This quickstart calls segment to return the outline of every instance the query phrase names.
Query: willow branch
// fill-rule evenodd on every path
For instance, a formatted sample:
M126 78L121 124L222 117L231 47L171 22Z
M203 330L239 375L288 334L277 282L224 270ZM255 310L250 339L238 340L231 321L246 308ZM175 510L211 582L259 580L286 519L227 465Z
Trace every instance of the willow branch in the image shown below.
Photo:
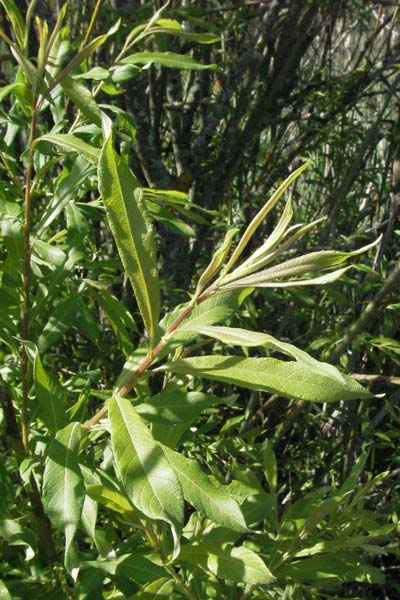
M126 396L131 390L139 379L146 371L160 354L163 349L167 346L169 337L190 314L195 306L206 300L209 296L208 290L205 290L195 301L193 300L183 309L175 320L168 329L166 333L152 350L150 354L144 358L125 385L115 391L120 396ZM108 409L107 403L105 403L101 409L91 418L84 423L83 427L88 430L106 416Z

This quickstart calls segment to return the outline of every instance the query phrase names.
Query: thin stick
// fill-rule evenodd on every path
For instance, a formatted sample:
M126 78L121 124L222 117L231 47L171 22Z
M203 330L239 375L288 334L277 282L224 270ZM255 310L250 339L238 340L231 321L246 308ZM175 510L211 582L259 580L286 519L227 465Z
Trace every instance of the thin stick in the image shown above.
M29 340L30 302L31 251L30 240L31 214L31 183L33 168L33 144L35 135L37 120L37 111L35 107L32 114L29 136L27 164L25 180L24 209L24 265L23 282L24 298L22 328L22 340ZM26 453L28 453L28 403L29 381L29 368L28 357L25 349L23 346L21 358L22 384L22 399L21 432L22 442Z

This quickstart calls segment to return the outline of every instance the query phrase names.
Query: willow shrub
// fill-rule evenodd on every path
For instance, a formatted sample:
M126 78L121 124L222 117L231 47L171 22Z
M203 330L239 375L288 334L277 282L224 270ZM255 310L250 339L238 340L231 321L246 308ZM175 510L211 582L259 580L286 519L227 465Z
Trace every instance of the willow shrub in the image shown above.
M2 45L16 61L8 70L9 83L0 90L3 103L0 200L2 213L1 318L3 423L7 452L1 466L3 490L1 505L2 598L26 598L30 594L47 593L49 598L222 598L311 598L349 582L382 583L381 571L369 565L365 555L377 553L387 531L364 506L365 495L384 475L358 485L366 457L363 453L345 483L312 490L294 502L284 504L272 442L262 440L259 477L230 472L231 483L225 484L225 469L212 473L185 452L181 441L203 416L235 400L210 392L208 381L223 382L225 389L245 388L308 402L324 403L368 398L371 394L354 380L296 347L264 333L226 326L245 297L258 287L290 287L332 282L346 270L346 260L371 248L373 244L352 252L324 250L287 259L286 252L319 222L291 226L293 210L289 199L273 232L251 255L244 250L272 209L309 163L304 163L281 184L243 232L229 230L193 289L189 301L163 316L153 218L166 220L180 233L192 235L193 229L177 215L192 215L195 209L183 193L141 189L126 157L117 153L114 140L126 142L135 129L124 110L96 102L99 91L115 95L148 64L184 70L218 67L197 63L193 57L146 50L145 39L157 35L182 36L199 43L213 43L219 38L211 33L188 33L178 21L162 18L161 12L129 33L111 66L89 66L97 49L111 43L121 23L95 39L82 43L73 55L63 7L53 30L34 15L34 1L24 18L12 0L1 0L13 37L1 32ZM137 324L123 299L116 297L121 265L131 284L144 327ZM106 252L99 239L104 212L121 260ZM27 49L36 30L38 55L32 60ZM203 354L201 340L215 341L215 352ZM119 376L110 381L120 360L125 363ZM259 347L258 357L240 350ZM97 185L101 198L92 195Z

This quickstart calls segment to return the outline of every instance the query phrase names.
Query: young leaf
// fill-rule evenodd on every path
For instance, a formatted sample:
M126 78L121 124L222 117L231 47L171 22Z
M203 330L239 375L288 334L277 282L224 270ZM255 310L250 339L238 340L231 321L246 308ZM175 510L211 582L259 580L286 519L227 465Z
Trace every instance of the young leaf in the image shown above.
M120 397L113 397L109 403L109 413L111 432L111 439L115 460L126 492L133 505L150 518L165 521L171 525L175 541L175 556L177 548L177 534L181 531L183 520L183 498L181 485L175 473L167 461L160 447L154 439L151 433L129 401Z
M43 480L43 500L45 509L54 527L63 530L65 534L65 560L67 569L72 549L72 543L80 521L84 500L85 493L83 477L78 464L79 448L81 437L81 423L73 422L57 433L55 439L49 444Z
M160 308L159 288L153 231L148 219L140 190L134 191L138 186L137 181L125 163L116 156L112 146L111 136L105 143L101 153L99 164L99 188L105 205L110 226L115 239L120 256L132 284L143 320L150 337L154 339L155 329L158 321Z
M171 52L141 52L128 56L121 60L121 64L156 64L167 67L177 69L204 70L211 70L216 71L220 68L215 64L206 65L198 62L194 59L188 56L178 54Z
M231 247L234 237L239 230L234 228L228 231L227 231L223 242L217 250L211 260L209 264L200 277L197 286L197 293L201 292L210 279L216 274L222 265Z
M216 542L212 543L203 542L198 544L189 545L184 545L181 550L180 561L201 566L202 568L207 569L217 576L234 582L247 583L253 585L265 585L273 582L275 578L260 557L254 552L248 548L243 546L230 548Z
M365 246L350 252L341 252L332 250L312 252L289 260L251 275L242 278L239 271L236 276L241 278L225 285L224 279L219 289L227 290L237 287L283 287L296 285L315 284L323 284L334 280L343 274L346 268L337 270L313 279L297 280L286 282L276 281L283 278L292 277L298 277L308 273L314 275L325 270L335 268L344 262L349 258L367 251L379 243L380 237L377 240ZM226 279L226 281L231 281L233 274Z
M257 229L266 216L272 209L289 186L309 165L311 161L308 160L296 170L286 178L286 179L279 187L257 214L251 222L244 233L237 247L231 257L225 269L225 273L228 273L239 258Z
M161 368L178 374L186 374L229 383L250 389L268 392L297 399L316 402L331 402L342 400L369 398L372 394L355 381L345 375L340 380L312 370L309 365L301 362L287 362L270 358L243 358L235 356L223 356L211 355L194 357L168 363Z
M269 236L264 244L259 248L244 262L228 276L224 277L224 284L239 277L242 277L257 271L273 259L270 257L274 255L273 249L276 248L284 237L285 236L293 214L291 203L290 197L277 225Z
M24 48L25 32L25 24L20 12L14 0L0 0L0 1L3 6L9 20L12 26L13 31L18 45L21 50Z
M187 458L165 446L161 446L168 461L178 477L182 488L185 499L197 510L214 522L224 527L237 531L245 532L248 531L243 515L236 501L225 492L223 488L217 488L212 485L208 477L201 469L195 461Z
M193 41L197 43L206 44L216 43L216 42L220 41L220 36L215 34L206 32L198 33L186 32L180 25L180 28L173 27L169 28L167 26L163 27L154 27L151 29L151 33L156 34L163 34L172 35ZM156 23L160 24L161 19Z

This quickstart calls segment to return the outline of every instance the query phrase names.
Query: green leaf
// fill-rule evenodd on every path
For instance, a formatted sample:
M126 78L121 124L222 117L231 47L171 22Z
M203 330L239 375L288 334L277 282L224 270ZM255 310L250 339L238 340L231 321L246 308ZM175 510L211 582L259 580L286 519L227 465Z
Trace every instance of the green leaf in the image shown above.
M299 280L284 282L276 281L283 278L292 277L297 277L307 274L312 274L313 276L319 272L337 267L348 259L352 257L368 251L379 243L380 238L365 246L350 252L342 252L331 250L312 252L289 260L251 275L242 278L240 274L240 268L229 277L223 280L220 289L231 289L232 286L249 287L286 287L292 285L322 284L331 282L338 278L345 272L346 268L337 270L313 279ZM228 281L233 280L225 285L224 281ZM235 278L240 276L240 280Z
M63 300L56 306L38 339L38 348L41 353L45 353L56 341L58 339L67 332L76 318L77 307L79 296L74 294Z
M177 69L204 70L211 70L216 71L220 68L215 64L206 65L198 62L194 59L188 56L178 54L171 52L141 52L126 57L120 62L123 64L157 64L166 67Z
M250 389L268 392L297 399L316 402L329 402L372 397L371 393L349 377L343 374L341 381L312 370L309 365L298 362L286 362L270 358L243 358L235 356L223 356L212 355L189 358L168 363L161 368L179 374L186 374L229 383Z
M38 225L34 229L35 235L40 236L44 232L66 206L72 198L76 197L76 190L82 187L89 177L95 173L95 168L93 164L85 159L83 156L79 155L74 162L69 173L62 179L57 188L53 197L46 207L43 211Z
M281 567L277 574L281 578L289 578L296 581L309 582L315 585L325 585L330 583L342 583L354 581L382 584L384 580L384 576L379 569L370 566L361 559L354 553L347 551L344 551L335 553L315 556L286 564Z
M304 351L286 342L282 342L267 334L246 330L239 328L232 328L217 326L197 326L189 323L183 325L181 330L195 332L199 334L209 336L222 342L228 345L247 347L263 346L272 351L282 353L308 365L310 369L318 373L337 380L342 383L344 382L343 376L334 366L327 363L318 361Z
M127 520L131 520L136 514L132 506L126 497L116 490L105 486L101 484L90 484L86 486L86 492L91 498L100 504L110 509L123 515Z
M245 231L237 247L233 253L225 269L225 273L228 273L239 258L257 229L266 216L272 209L286 190L309 165L311 161L307 161L297 169L285 179L285 180L278 188L253 219Z
M146 585L140 589L137 593L132 596L132 600L155 600L158 598L166 598L170 599L175 587L174 580L170 579L164 577L157 580Z
M265 585L273 582L275 578L260 557L250 549L243 546L230 548L216 542L212 544L204 542L199 544L185 545L181 548L180 561L200 566L221 578L240 583L246 583L252 585Z
M5 584L1 579L0 582L0 600L13 600L11 595L8 589Z
M3 538L9 545L16 546L24 546L26 549L26 555L27 559L31 559L35 554L35 539L33 534L27 527L23 527L20 523L15 520L9 519L0 519L0 538Z
M211 33L204 32L198 33L187 32L181 28L170 28L166 27L154 27L151 29L151 33L172 35L193 41L197 43L206 44L216 43L222 39L218 35ZM160 24L160 19L156 24Z
M110 324L118 340L120 346L125 355L130 355L133 351L132 332L138 333L136 325L132 317L124 305L112 294L102 286L87 280L85 281L95 289L90 289L90 294L101 308Z
M246 483L235 479L227 486L227 490L232 497L237 501L244 516L248 527L254 527L274 512L276 504L276 498L275 494L267 494L260 486L256 488ZM235 471L234 475L235 477L239 474Z
M179 218L171 211L163 206L147 200L146 204L149 212L155 220L165 225L166 228L185 237L195 237L196 235L192 227Z
M181 530L183 521L183 501L182 488L176 475L165 458L162 450L153 437L151 433L129 401L119 397L113 397L109 403L109 413L111 432L111 439L115 460L126 492L133 505L150 518L167 522L171 525L175 541L175 557L178 547L177 536Z
M110 30L109 32L98 37L94 39L90 42L75 55L70 62L66 65L53 83L53 87L60 82L63 87L65 82L67 78L71 80L68 75L74 68L78 66L88 57L99 47L106 41L109 36L113 32ZM118 27L118 22L116 23L117 27ZM69 83L66 85L70 85L70 81Z
M275 492L277 488L278 479L277 478L277 465L276 456L273 450L271 441L268 438L263 445L263 454L262 456L264 469L264 473L269 486L270 492Z
M146 401L134 407L143 418L152 423L160 423L166 425L174 425L178 423L185 423L193 420L200 416L203 411L212 406L223 402L218 398L211 395L199 392L185 392L178 390L162 392L150 398Z
M89 122L97 125L101 127L101 112L90 91L80 82L68 76L66 76L62 79L61 84L65 92L70 99L79 109Z
M197 287L197 292L202 291L211 278L216 274L222 265L227 255L230 250L233 240L234 236L238 233L239 230L235 228L227 231L223 242L219 248L217 249L210 262L200 277Z
M81 437L81 423L74 422L58 432L55 438L49 445L43 479L43 500L45 509L54 527L63 530L65 535L65 560L66 566L70 572L72 571L71 556L73 548L72 544L79 524L83 507L85 494L84 481L78 462Z
M91 162L97 165L100 155L100 149L90 145L79 138L71 134L53 134L46 134L36 139L35 144L41 143L41 141L50 143L58 146L66 152L75 152L82 155Z
M84 562L82 566L92 567L98 569L111 576L124 577L142 584L146 584L164 577L167 573L164 569L139 553L133 554L125 554L110 560L100 560Z
M22 50L24 47L25 33L25 24L20 12L17 6L13 0L0 0L3 6L11 25L20 49Z
M146 328L153 340L160 311L159 285L153 230L148 218L140 190L134 191L137 186L137 181L125 163L114 153L111 136L104 145L99 162L99 188L105 205L110 226L116 242L121 259L132 284L140 311Z
M185 499L197 510L216 523L233 530L243 532L248 531L243 515L236 501L222 488L218 488L214 487L207 476L195 461L187 458L163 445L162 449L168 461L174 470L178 477L182 488Z
M1 102L11 93L17 90L23 90L24 88L23 84L21 83L16 82L11 84L10 84L0 88L0 102Z
M56 384L54 380L50 379L42 364L39 353L35 346L36 351L33 366L33 374L36 397L40 408L39 413L41 418L48 428L54 433L66 425L67 420L61 394L61 390Z
M190 341L196 337L196 333L189 331L194 327L212 325L216 323L224 322L234 314L238 306L238 301L239 293L234 291L231 295L219 295L209 298L194 308L188 317L183 322L181 326L177 328L169 340L175 344ZM173 313L168 315L166 319L162 321L163 330L166 330L176 317L178 312L182 309L179 309Z

